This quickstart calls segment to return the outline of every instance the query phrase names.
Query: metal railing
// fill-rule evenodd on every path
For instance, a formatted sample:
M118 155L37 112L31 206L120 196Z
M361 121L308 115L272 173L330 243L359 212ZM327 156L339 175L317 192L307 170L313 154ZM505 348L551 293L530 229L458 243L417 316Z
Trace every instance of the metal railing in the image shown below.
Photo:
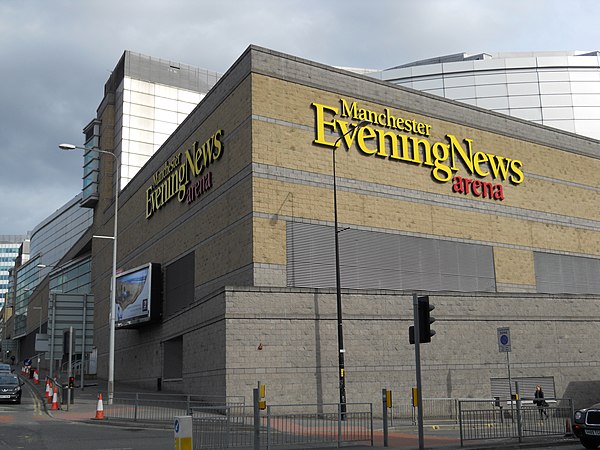
M138 422L144 422L161 423L171 426L176 416L190 415L193 408L206 407L214 407L214 403L223 403L223 397L213 397L179 394L135 393L115 393L112 404L104 405L105 416L109 419L117 419ZM245 398L241 396L225 397L225 401L228 405L244 407Z
M311 404L305 405L298 404L294 405L268 405L266 411L260 414L259 423L254 423L253 407L237 407L229 406L219 407L192 408L194 449L213 448L256 448L257 438L261 448L307 448L313 446L327 446L338 447L343 444L363 442L373 445L373 421L372 404L346 404L346 413L343 415L339 404Z
M204 407L196 407L192 408L193 439L194 449L211 448L252 448L254 440L254 427L253 406L208 406Z
M511 402L503 402L493 399L487 400L459 400L459 418L461 445L468 440L513 439L518 439L520 443L523 438L545 436L564 435L567 427L567 420L571 420L573 413L572 399L545 399L553 402L547 406L540 408L530 400Z
M458 405L459 399L455 398L422 398L423 410L423 417L425 421L432 420L444 420L458 422ZM395 400L391 409L390 420L390 425L393 426L398 423L405 423L416 424L417 420L417 412L410 399Z

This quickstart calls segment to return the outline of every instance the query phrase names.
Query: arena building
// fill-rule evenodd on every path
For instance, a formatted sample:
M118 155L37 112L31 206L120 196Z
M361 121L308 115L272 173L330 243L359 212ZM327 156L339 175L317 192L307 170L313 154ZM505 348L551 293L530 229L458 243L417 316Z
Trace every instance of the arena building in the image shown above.
M510 328L512 379L544 384L545 393L589 403L600 376L597 347L590 333L600 319L600 143L588 138L251 45L120 192L118 213L117 296L115 381L207 396L250 396L258 380L266 385L268 403L331 403L339 401L338 318L343 320L347 402L378 402L383 386L396 392L395 398L409 398L415 377L414 347L409 344L408 329L413 320L413 293L428 294L436 309L433 342L421 346L424 397L489 397L496 392L508 397L506 354L499 352L497 328ZM95 343L98 348L98 374L107 373L109 350L109 289L112 271L112 242L95 240L92 249L92 288L95 300ZM114 179L103 177L94 214L93 235L112 234ZM338 312L336 290L336 238L339 242L339 269L343 310ZM114 150L113 133L98 136L102 150ZM98 115L102 123L114 113L107 103Z
M595 138L600 140L600 51L548 52L469 53L459 53L415 61L381 71L369 72L371 76L400 85L420 90L549 126Z

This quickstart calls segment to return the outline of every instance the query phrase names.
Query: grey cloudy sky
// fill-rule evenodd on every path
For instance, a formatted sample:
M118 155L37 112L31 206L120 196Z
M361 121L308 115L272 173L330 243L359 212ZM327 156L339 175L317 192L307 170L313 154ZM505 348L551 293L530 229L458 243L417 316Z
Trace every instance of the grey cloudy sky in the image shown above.
M330 65L352 67L386 68L419 59L461 52L547 51L554 50L600 50L600 3L596 0L415 0L161 0L0 0L0 215L0 234L24 234L77 194L81 188L81 154L58 151L57 145L63 141L83 145L82 129L94 116L103 94L104 83L125 49L219 72L225 72L251 43Z

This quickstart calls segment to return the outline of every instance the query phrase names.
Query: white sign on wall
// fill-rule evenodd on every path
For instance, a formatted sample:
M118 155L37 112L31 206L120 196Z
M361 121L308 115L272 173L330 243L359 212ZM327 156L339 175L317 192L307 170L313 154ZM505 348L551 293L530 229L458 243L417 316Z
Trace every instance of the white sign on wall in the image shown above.
M498 328L497 331L499 350L499 352L511 352L510 327L505 327L503 328Z

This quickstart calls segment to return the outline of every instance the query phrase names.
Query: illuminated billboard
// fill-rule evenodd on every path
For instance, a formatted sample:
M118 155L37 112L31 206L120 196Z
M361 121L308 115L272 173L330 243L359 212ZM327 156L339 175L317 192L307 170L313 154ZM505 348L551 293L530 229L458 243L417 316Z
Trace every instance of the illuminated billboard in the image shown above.
M151 263L135 268L117 275L116 282L116 314L115 327L120 328L135 327L160 318L161 314L161 269L159 264Z

